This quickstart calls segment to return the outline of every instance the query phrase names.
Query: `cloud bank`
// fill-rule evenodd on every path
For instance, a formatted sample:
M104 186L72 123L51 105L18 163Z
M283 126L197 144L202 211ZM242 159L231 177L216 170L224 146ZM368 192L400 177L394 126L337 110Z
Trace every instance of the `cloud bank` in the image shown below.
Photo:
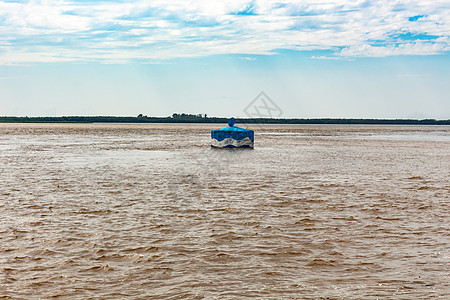
M269 55L281 50L327 50L334 54L330 57L382 57L396 55L430 55L446 53L450 48L450 4L448 0L395 1L385 0L293 1L285 0L271 1L267 0L253 1L214 1L210 0L190 1L181 0L165 1L77 1L53 0L35 1L0 1L0 64L44 62L89 61L108 63L123 63L132 61L149 62L174 58L206 56L220 54Z

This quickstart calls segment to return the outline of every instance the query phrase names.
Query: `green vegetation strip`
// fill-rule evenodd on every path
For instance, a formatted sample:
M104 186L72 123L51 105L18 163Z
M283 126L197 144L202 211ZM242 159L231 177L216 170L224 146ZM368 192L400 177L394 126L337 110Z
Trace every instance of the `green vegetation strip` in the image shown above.
M227 123L228 119L220 117L205 117L198 115L179 115L168 117L149 117L140 115L137 117L99 116L74 116L52 117L0 117L0 123ZM450 120L444 120L426 119L422 120L410 119L334 119L330 118L314 119L297 119L253 118L237 118L237 124L363 124L386 125L450 125Z

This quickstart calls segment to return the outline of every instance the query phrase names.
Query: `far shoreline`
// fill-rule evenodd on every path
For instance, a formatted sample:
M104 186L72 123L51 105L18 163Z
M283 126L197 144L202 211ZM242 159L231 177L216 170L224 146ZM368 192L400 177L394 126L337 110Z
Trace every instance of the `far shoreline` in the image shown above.
M6 116L0 117L0 123L92 123L133 123L137 124L154 123L201 123L205 124L209 123L216 124L214 123L227 124L228 118L221 117L203 117L190 115L185 117L149 117L141 115L137 117L103 116L73 116L51 117L22 117ZM310 124L317 125L321 124L332 125L386 125L450 125L450 120L422 119L364 119L342 118L313 118L309 119L301 118L294 118L290 119L284 118L236 118L236 124L294 124L305 125Z

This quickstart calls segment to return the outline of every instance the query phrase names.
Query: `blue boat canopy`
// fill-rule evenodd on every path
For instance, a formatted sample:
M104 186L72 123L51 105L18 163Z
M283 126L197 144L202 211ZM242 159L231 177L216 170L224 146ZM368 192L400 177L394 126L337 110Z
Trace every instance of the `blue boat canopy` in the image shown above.
M254 131L234 126L235 122L235 118L231 118L228 123L229 126L224 128L213 130L211 132L211 146L219 148L253 148L254 140Z

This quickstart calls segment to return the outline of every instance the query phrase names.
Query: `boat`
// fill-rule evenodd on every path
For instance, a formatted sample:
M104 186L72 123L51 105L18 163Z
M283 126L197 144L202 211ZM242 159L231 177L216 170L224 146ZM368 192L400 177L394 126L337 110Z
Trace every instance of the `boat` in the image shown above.
M248 129L242 128L235 126L236 119L233 117L228 120L228 126L220 129L216 129L211 131L211 147L216 148L247 148L254 149L254 131Z

